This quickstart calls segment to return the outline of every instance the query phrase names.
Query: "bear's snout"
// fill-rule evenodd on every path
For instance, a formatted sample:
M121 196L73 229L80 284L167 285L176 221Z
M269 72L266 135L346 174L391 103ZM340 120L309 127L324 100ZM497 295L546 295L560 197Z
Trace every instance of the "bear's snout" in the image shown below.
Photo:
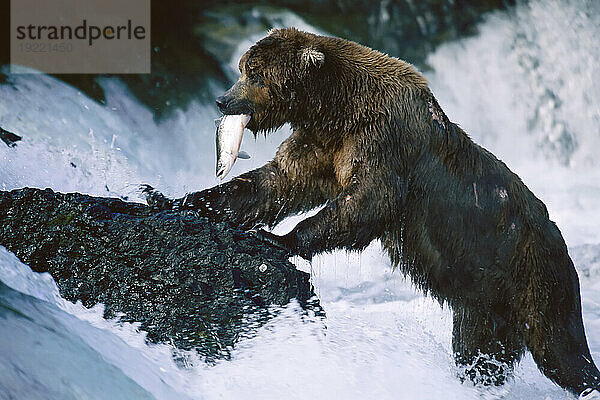
M253 114L253 106L248 98L246 98L247 88L243 82L238 81L228 90L222 95L215 99L216 104L222 113L226 115Z

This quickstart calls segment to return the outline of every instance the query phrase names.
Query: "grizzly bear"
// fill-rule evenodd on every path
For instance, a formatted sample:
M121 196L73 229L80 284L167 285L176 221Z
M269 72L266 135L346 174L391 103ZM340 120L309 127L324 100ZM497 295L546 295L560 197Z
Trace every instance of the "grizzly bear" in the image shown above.
M325 205L317 214L300 222L291 232L280 237L258 229L257 236L308 259L316 254L336 249L361 250L377 238L395 265L421 289L453 309L453 351L464 376L482 384L502 384L527 348L544 375L572 393L585 395L600 387L600 373L592 361L583 328L578 277L560 232L549 216L545 205L529 191L520 178L492 154L473 142L461 128L448 119L428 87L427 81L412 65L351 41L307 33L291 28L275 30L247 50L239 62L241 77L216 103L224 114L250 114L249 130L268 133L289 122L294 132L281 145L272 161L221 185L171 201L150 188L146 189L148 202L156 206L190 210L215 221L229 221L248 230L275 225L287 216Z

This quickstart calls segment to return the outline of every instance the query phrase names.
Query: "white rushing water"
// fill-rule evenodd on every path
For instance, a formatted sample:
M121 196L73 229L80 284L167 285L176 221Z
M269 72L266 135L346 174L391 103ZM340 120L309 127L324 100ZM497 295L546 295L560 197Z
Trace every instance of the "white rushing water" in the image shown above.
M540 374L529 355L517 367L514 378L502 388L477 388L457 380L451 352L451 312L419 294L400 274L394 273L376 242L361 255L338 252L317 257L311 265L298 261L298 267L312 272L312 281L327 314L326 331L301 321L293 304L261 330L257 336L240 342L229 361L180 369L173 364L169 345L148 345L135 325L103 320L101 306L89 310L61 299L50 276L35 273L0 246L0 295L0 398L120 399L142 398L173 399L497 399L567 399L571 397ZM600 40L600 10L597 2L549 0L518 7L514 12L493 14L480 25L479 35L440 47L428 58L430 84L446 113L476 140L504 160L547 205L552 219L558 222L581 276L585 326L594 359L600 363L600 164L595 154L600 142ZM0 126L25 137L14 149L0 144L0 187L5 190L29 186L139 199L136 189L139 183L148 182L172 197L214 185L214 119L218 114L213 105L195 104L160 123L115 80L104 79L108 105L101 106L62 83L44 75L12 75L10 85L0 85ZM237 161L229 177L259 166L271 158L287 130L254 140L247 132L242 147L253 159ZM300 220L296 216L275 230L283 233ZM252 42L240 44L240 53Z

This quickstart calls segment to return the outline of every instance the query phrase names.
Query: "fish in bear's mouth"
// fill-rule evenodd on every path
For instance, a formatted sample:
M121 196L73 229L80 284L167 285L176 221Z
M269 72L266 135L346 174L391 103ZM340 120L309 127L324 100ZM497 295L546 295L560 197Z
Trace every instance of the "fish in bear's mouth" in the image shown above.
M215 120L216 129L216 151L217 155L216 170L216 177L223 180L233 166L238 157L244 159L250 158L248 154L240 150L244 130L251 119L251 114L239 114L235 115L224 115L222 118Z

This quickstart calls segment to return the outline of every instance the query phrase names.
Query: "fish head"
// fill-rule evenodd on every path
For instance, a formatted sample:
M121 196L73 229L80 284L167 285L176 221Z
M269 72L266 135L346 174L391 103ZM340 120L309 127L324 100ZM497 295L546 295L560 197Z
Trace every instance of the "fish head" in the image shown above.
M331 79L331 73L328 77L323 69L325 61L325 54L317 48L322 37L291 29L274 30L266 37L256 43L242 56L239 62L240 77L230 89L215 100L223 115L249 114L252 118L247 127L255 134L259 132L267 133L275 130L286 123L301 124L311 118L312 112L306 112L317 109L313 105L315 97L321 96L320 91L326 81Z

